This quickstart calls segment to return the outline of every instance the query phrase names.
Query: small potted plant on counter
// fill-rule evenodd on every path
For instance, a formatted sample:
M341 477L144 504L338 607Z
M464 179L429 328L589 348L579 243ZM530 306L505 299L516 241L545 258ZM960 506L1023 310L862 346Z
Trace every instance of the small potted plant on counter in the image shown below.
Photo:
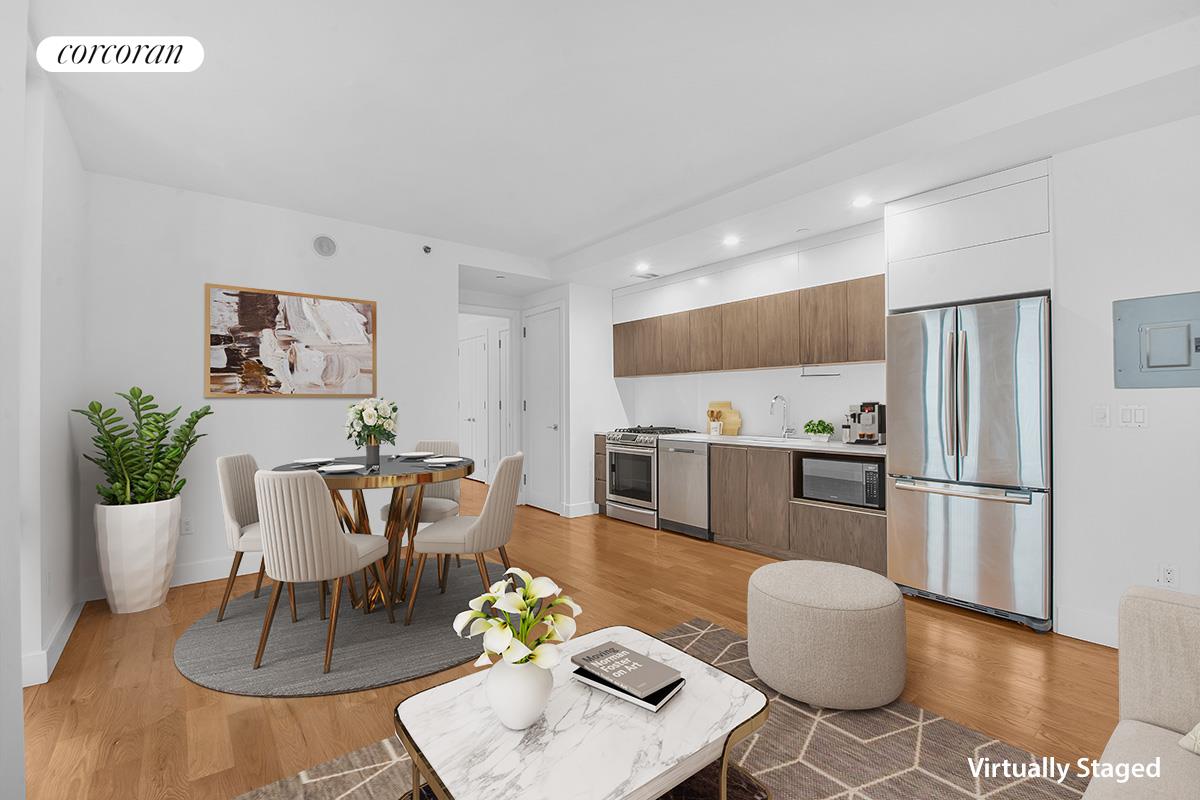
M812 440L824 442L828 442L834 432L832 424L822 419L810 420L804 424L804 432L809 435Z
M102 501L95 506L95 522L100 571L110 609L115 613L133 613L161 605L169 588L180 530L181 492L187 480L178 475L182 463L201 435L194 431L201 419L213 413L207 405L192 412L172 431L172 425L181 408L160 412L153 396L134 386L126 393L117 393L127 402L133 415L132 426L113 408L104 408L100 402L92 401L86 409L74 409L89 420L97 432L92 441L98 452L83 456L102 469L105 481L96 487Z

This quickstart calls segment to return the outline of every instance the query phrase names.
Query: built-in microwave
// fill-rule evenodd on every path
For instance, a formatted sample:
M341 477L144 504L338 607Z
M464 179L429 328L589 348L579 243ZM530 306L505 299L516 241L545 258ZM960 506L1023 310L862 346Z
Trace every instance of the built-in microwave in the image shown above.
M805 455L801 461L801 496L806 499L877 509L883 509L885 505L883 473L884 462L880 459L847 457L843 458L824 458Z

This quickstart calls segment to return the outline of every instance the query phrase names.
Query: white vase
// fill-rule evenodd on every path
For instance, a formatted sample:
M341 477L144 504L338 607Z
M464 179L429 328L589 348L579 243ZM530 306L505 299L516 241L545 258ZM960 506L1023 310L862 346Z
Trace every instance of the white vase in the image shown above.
M133 505L95 505L95 523L100 570L109 606L113 613L133 613L156 607L164 602L174 568L181 521L181 500L178 496L169 500Z
M490 705L503 725L511 730L523 730L531 726L542 714L548 702L553 686L553 676L551 672L531 663L515 664L500 660L491 667L485 683L485 691Z

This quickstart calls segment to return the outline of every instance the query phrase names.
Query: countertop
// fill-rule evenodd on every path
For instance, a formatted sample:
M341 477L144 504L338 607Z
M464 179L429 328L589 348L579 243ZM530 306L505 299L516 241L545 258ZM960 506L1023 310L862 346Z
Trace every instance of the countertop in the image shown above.
M697 433L661 435L659 441L674 441L701 442L713 444L735 445L842 454L853 454L868 457L884 458L886 454L886 445L871 446L846 444L839 441L821 442L805 438L791 438L785 439L774 437L714 435Z

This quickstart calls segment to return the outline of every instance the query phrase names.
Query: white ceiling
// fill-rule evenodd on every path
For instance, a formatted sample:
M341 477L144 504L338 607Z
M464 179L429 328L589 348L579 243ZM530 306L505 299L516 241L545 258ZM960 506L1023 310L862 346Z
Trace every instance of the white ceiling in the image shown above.
M463 265L459 265L459 286L460 290L498 294L516 297L523 297L551 287L556 284L554 280L492 269Z
M336 217L537 257L569 261L576 252L887 129L1199 13L1200 0L1009 0L993 3L934 0L830 2L727 2L723 0L458 2L273 0L166 3L156 0L32 0L32 35L165 33L196 36L205 46L206 62L197 73L161 75L58 75L65 111L88 169Z

